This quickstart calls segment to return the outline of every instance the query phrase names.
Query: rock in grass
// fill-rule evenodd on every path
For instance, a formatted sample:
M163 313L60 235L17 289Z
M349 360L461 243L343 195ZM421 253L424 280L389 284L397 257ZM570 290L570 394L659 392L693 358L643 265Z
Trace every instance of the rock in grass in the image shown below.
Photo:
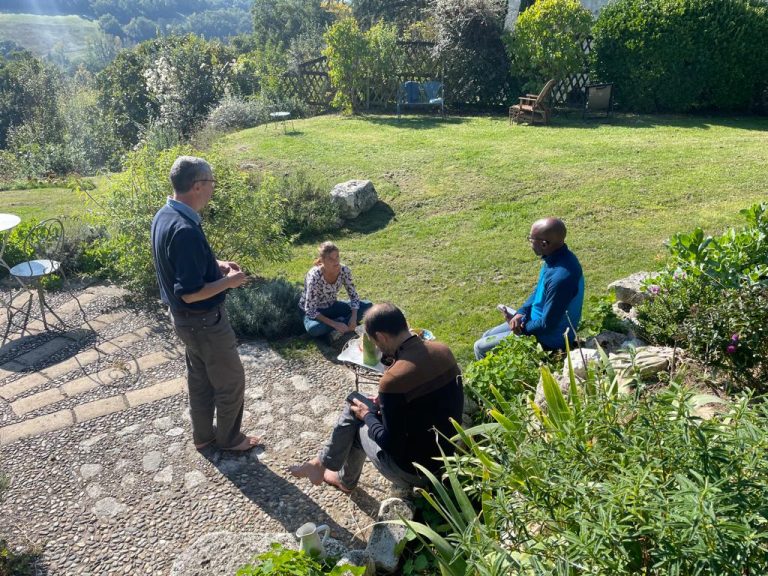
M335 185L331 192L331 201L338 206L340 215L346 219L354 219L362 213L372 208L378 202L378 198L375 188L370 180L352 180Z

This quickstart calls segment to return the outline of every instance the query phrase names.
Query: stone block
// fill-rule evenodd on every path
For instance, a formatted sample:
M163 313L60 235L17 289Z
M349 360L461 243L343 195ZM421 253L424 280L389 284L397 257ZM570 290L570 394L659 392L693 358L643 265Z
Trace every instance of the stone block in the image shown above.
M390 498L381 502L378 518L379 523L375 524L371 533L365 552L373 561L378 571L390 574L396 572L400 559L399 550L402 550L401 542L405 539L407 528L403 525L391 523L381 523L386 521L403 519L412 520L414 512L410 505L404 500L397 498Z
M35 388L49 381L42 373L32 373L4 386L0 387L0 397L6 400L10 400Z
M67 399L56 387L18 400L10 404L16 416L22 416L28 413L61 401Z
M638 272L627 277L613 282L608 286L608 290L614 292L617 302L628 304L631 306L635 306L643 302L649 295L641 289L643 282L653 276L648 272Z
M61 410L56 412L0 428L0 446L7 445L20 439L35 436L69 427L74 423L71 410Z
M331 201L338 206L341 216L346 219L354 219L362 213L372 208L378 202L378 198L375 188L370 180L352 180L335 185L331 193Z
M134 407L149 403L176 395L181 393L185 390L186 378L177 378L172 380L167 381L151 386L126 392L125 396L130 407Z
M365 571L362 576L375 576L376 572L376 567L372 558L363 550L351 550L341 556L336 565L338 567L349 565L357 567L365 567ZM352 576L351 571L346 571L341 574L341 576Z
M125 399L121 396L114 396L76 406L73 410L75 415L75 419L78 423L121 411L127 408Z

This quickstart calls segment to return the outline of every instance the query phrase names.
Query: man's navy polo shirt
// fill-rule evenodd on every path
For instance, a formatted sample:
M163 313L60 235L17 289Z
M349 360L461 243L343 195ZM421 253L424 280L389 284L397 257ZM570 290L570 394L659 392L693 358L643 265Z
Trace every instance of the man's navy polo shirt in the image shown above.
M207 283L213 282L223 277L217 262L200 225L199 215L187 206L170 198L167 204L158 211L153 220L151 230L151 240L153 255L162 301L169 305L172 311L197 310L208 310L223 302L226 295L224 291L208 299L192 303L185 303L180 296L197 292Z

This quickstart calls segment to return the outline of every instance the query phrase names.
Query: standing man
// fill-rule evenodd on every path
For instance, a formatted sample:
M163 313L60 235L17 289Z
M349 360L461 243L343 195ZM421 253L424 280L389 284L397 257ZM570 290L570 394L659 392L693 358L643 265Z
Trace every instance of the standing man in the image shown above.
M247 278L237 264L216 259L203 232L199 213L210 201L216 184L211 167L204 159L182 155L174 163L170 172L173 195L154 217L151 229L152 250L162 301L168 305L175 331L185 345L191 421L195 446L199 450L214 443L218 448L239 451L249 450L259 442L259 438L247 436L240 431L243 415L245 376L238 352L236 338L224 310L225 290L243 285ZM216 412L216 425L212 424Z
M417 463L434 472L443 466L437 459L441 447L446 456L453 453L453 446L444 439L456 434L450 419L461 421L464 397L459 368L450 349L442 343L422 340L410 332L404 314L391 303L375 304L366 314L364 322L367 333L383 354L394 357L394 361L381 378L373 412L360 399L345 407L328 441L317 457L299 466L291 466L290 471L294 476L308 478L315 486L325 482L348 494L357 485L366 456L383 476L401 490L427 484L413 464Z
M555 218L545 218L537 221L532 225L528 239L535 254L544 260L536 288L517 312L504 308L505 323L486 331L474 345L475 356L478 360L482 358L503 339L511 335L534 335L544 350L564 350L566 330L569 343L573 344L581 316L584 293L584 280L581 266L576 256L565 245L566 227L562 220Z

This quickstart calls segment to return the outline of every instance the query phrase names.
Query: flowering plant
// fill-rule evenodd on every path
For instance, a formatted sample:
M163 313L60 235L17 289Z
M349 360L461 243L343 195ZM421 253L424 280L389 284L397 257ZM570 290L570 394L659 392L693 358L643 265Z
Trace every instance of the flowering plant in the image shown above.
M638 318L645 336L654 343L679 345L688 349L709 365L726 370L734 384L754 386L753 382L768 372L768 264L768 204L759 204L741 212L749 222L743 228L729 230L719 237L705 236L700 227L690 234L677 234L670 240L669 247L672 258L667 268L657 276L649 280L645 287L651 298L638 308Z

